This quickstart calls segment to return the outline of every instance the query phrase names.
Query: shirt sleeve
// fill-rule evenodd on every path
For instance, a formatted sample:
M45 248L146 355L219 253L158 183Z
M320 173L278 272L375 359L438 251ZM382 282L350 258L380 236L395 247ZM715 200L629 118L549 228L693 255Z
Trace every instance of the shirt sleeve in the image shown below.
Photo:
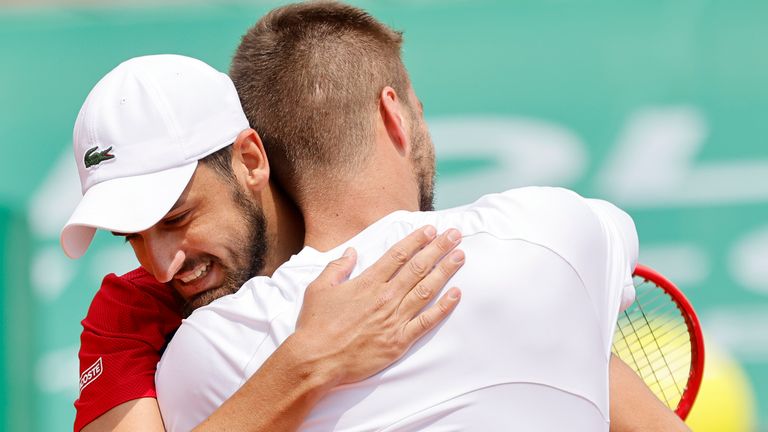
M606 242L606 282L610 295L605 298L604 306L609 314L610 320L605 331L608 344L606 349L610 349L616 325L616 320L619 313L627 308L635 299L635 290L632 276L638 260L639 248L639 242L634 223L629 215L612 204L603 200L587 199L588 205L597 216L602 226Z
M155 379L158 402L166 431L189 431L209 416L236 391L263 363L277 348L288 332L275 333L277 318L291 310L294 305L284 295L283 291L262 276L249 280L237 293L222 297L196 310L184 320L168 345L157 368ZM295 319L291 314L291 319L281 320L293 331Z
M606 354L609 353L619 311L634 301L633 271L637 263L638 251L638 239L634 224L629 215L611 203L597 199L587 199L572 191L560 188L530 187L508 191L498 205L506 217L499 219L512 226L521 225L526 227L525 238L549 249L563 259L578 275L584 288L588 294L598 320Z
M171 288L158 282L144 270L140 268L122 276L109 275L104 279L82 323L83 329L79 354L80 372L80 395L75 402L76 414L74 430L78 431L104 413L122 403L144 397L156 397L154 378L157 363L166 344L181 322L181 300Z
M620 311L624 310L635 300L635 292L632 275L638 262L639 248L639 242L634 222L629 215L609 202L595 199L587 199L589 205L602 221L608 240L612 245L612 255L616 257L614 265L619 273L618 277L622 279L622 291Z

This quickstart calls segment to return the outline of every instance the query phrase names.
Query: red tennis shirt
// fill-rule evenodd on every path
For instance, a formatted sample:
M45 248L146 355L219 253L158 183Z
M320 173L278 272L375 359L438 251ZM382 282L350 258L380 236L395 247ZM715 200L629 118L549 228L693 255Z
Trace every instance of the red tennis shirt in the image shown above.
M128 401L145 397L156 397L155 380L156 366L167 342L180 324L182 302L173 289L166 285L158 282L145 269L139 268L119 277L114 274L106 276L94 298L82 324L83 328L79 355L80 369L80 396L75 402L76 414L74 429L78 431L95 419L116 406Z

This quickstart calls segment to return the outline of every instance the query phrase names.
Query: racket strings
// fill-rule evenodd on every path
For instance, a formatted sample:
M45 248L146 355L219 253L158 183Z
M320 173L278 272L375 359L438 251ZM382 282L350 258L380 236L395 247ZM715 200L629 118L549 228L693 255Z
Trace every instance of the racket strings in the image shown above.
M654 329L649 321L648 316L643 309L642 303L638 302L637 306L642 315L644 324L648 327L652 336L653 345L651 349L655 348L659 355L663 353L661 346L659 344L659 336L654 334ZM670 375L678 395L682 395L682 391L677 383L674 373L670 374ZM672 369L669 364L665 355L661 355L667 370L672 371ZM657 383L661 381L654 368L653 373ZM665 398L665 400L669 401L663 388L661 388ZM645 348L643 348L643 352L650 358L646 352Z
M636 335L640 350L637 354L639 355L640 359L644 359L647 364L651 366L651 358L649 354L649 349L655 348L657 352L661 354L660 350L653 334L653 330L647 316L641 307L640 302L635 302L640 313L640 317L634 320L628 319L628 324L632 331L632 334ZM640 340L638 329L640 325L651 333L651 339L656 346L655 347L647 346ZM654 384L661 381L658 376L655 368L650 367L645 369L650 371L650 375L652 375ZM665 388L661 386L657 386L665 403L670 404L670 397L666 396ZM635 364L639 369L638 358L634 353L632 357ZM651 376L643 374L643 379L647 381ZM631 316L625 312L625 316L628 318ZM662 359L665 357L660 355ZM668 364L666 369L669 369Z
M652 282L639 278L635 278L636 300L620 317L614 338L613 352L635 370L658 397L673 409L677 406L685 389L680 383L686 383L691 365L691 352L692 346L687 324L675 302L669 295Z

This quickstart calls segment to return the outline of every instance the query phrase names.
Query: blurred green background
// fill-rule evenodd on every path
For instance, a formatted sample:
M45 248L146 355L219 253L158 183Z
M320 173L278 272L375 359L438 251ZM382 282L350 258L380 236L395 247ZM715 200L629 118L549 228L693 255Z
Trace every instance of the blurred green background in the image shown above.
M768 430L768 98L768 1L647 0L642 2L611 1L391 0L354 2L406 34L404 54L416 91L422 100L438 153L438 208L468 202L483 193L529 184L559 185L616 202L634 216L641 239L641 261L662 271L684 290L700 313L708 345L716 355L703 388L706 398L693 412L695 430L741 431ZM97 80L124 59L144 54L177 53L198 57L225 72L240 35L265 12L282 2L187 2L179 0L159 6L94 3L86 5L0 4L0 254L2 258L0 309L3 319L0 424L4 430L54 431L71 429L78 389L77 353L81 320L104 274L125 272L137 265L129 246L102 234L85 257L76 261L68 260L58 246L58 233L80 197L79 183L71 154L71 130L80 105Z

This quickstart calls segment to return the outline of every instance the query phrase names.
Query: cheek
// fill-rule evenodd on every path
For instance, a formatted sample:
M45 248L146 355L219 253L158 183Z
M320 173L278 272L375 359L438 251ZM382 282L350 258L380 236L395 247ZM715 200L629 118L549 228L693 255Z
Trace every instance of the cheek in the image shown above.
M149 266L149 262L147 254L142 241L138 240L132 240L128 242L133 251L140 265L147 270L151 272L151 267Z
M244 221L238 216L236 212L225 212L212 219L216 221L213 223L190 223L187 227L184 234L186 244L189 249L198 253L210 255L215 257L230 266L233 258L233 251L236 251L246 239L244 225Z

